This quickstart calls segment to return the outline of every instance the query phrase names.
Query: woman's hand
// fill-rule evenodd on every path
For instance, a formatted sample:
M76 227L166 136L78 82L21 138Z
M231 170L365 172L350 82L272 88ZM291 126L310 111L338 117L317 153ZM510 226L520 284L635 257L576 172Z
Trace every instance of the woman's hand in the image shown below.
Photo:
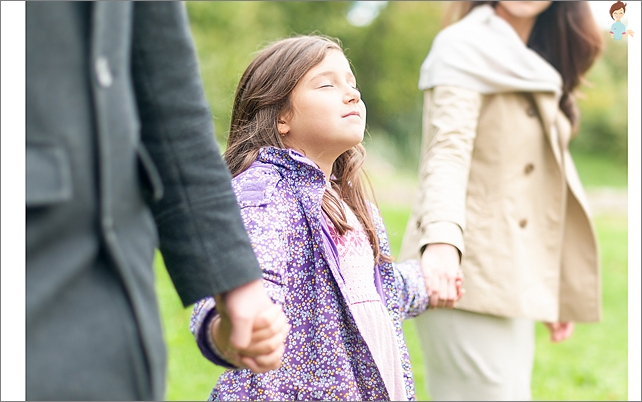
M574 322L558 322L554 323L544 322L544 324L550 332L550 341L556 343L561 342L567 339L572 335L574 328Z
M421 257L421 266L430 300L429 308L450 308L454 307L454 303L462 297L465 291L462 287L463 281L463 276L459 266L460 258L458 249L450 244L438 243L428 244Z

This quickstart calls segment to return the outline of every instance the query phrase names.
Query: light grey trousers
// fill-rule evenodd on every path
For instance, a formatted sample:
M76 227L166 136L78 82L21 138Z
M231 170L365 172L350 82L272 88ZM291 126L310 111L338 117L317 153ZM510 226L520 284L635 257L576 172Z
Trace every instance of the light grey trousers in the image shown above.
M503 400L518 401L531 399L531 382L535 345L535 329L533 320L508 318L479 314L461 310L434 309L427 312L414 319L421 343L425 368L428 392L433 400L441 401L452 400L492 400L499 401Z

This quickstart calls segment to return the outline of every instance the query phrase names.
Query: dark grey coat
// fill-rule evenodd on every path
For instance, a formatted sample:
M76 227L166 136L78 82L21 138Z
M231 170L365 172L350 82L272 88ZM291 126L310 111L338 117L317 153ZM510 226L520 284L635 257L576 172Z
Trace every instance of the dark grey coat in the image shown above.
M89 400L163 399L166 357L154 286L153 261L155 247L159 247L184 306L260 277L260 271L244 229L230 183L230 177L214 138L211 114L204 96L184 6L179 2L27 2L26 7L26 357L27 399Z

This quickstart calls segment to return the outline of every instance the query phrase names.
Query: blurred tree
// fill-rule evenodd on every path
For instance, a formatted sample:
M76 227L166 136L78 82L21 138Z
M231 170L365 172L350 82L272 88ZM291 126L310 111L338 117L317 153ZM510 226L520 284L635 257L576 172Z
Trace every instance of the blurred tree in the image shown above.
M364 29L364 35L353 45L349 55L355 67L358 81L363 93L363 98L368 108L368 127L373 136L384 135L395 145L402 156L396 160L414 168L418 162L421 139L421 121L423 94L418 88L418 80L420 67L430 48L433 39L441 27L442 2L407 2L390 2L373 23Z
M368 24L361 26L351 25L347 17L356 2L292 2L218 1L214 2L186 2L196 44L207 97L214 115L218 142L225 145L235 89L242 73L259 49L274 40L299 34L320 33L340 39L353 66L362 95L368 109L368 129L372 136L380 138L394 147L385 149L398 166L415 169L418 163L421 138L421 116L423 95L417 88L420 67L430 48L433 38L441 28L442 12L445 2L394 1L378 7L379 15ZM574 151L605 154L625 164L627 151L627 51L626 42L612 40L605 35L606 49L603 56L590 71L587 78L591 85L582 87L583 96L578 101L582 116L580 135L571 143Z
M577 100L581 111L581 124L579 134L571 144L572 151L604 155L610 157L619 164L627 164L628 136L628 48L626 42L613 40L605 31L605 50L602 56L589 72L587 76L587 83L582 88Z

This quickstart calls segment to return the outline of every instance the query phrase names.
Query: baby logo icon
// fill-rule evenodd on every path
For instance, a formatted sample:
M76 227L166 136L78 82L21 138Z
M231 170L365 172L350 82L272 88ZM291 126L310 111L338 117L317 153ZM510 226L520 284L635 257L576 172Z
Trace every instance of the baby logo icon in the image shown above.
M610 37L616 40L620 40L624 37L631 36L629 37L634 37L634 32L631 30L626 30L625 25L621 21L626 11L626 4L621 1L617 1L617 2L610 6L610 17L616 21L613 23L610 30Z

